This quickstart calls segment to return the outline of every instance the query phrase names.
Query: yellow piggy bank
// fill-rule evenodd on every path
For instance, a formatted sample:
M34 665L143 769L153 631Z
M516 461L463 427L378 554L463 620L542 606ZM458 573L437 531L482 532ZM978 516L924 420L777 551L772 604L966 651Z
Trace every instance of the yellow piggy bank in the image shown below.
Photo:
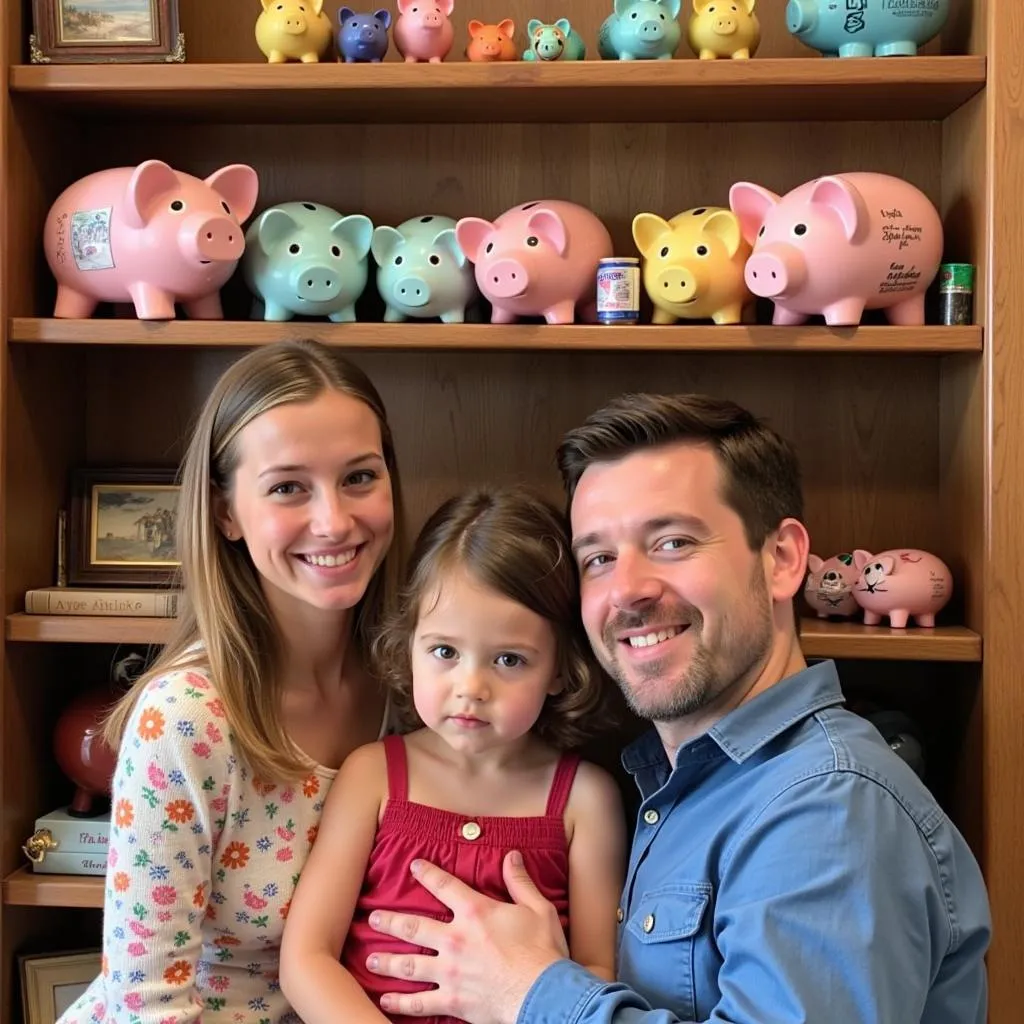
M688 26L688 43L693 51L702 61L720 58L746 59L754 56L760 41L760 25L755 12L756 0L693 0L693 11L690 16Z
M712 319L717 325L742 323L744 307L755 300L744 282L744 268L752 248L743 238L738 218L729 208L699 207L682 212L667 221L653 213L638 213L632 222L632 235L644 261L643 285L654 306L652 322L656 324L672 324L678 319Z
M263 9L256 21L255 36L258 47L270 63L281 63L292 60L310 63L319 62L327 53L332 43L333 31L330 19L323 11L323 0L261 0Z

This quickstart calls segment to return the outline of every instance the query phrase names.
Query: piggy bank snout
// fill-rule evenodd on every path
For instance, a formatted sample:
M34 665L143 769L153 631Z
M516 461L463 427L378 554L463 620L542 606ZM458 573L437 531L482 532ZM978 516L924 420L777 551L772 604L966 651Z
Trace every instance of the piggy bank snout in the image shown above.
M712 26L714 33L718 35L727 36L735 33L738 28L738 22L736 18L730 16L722 15L714 19Z
M657 295L667 301L673 303L688 303L696 297L698 289L696 276L684 266L665 268L657 276L655 282Z
M557 59L561 54L564 48L564 45L561 39L556 37L543 39L536 44L535 50L540 59L549 60Z
M435 9L430 11L424 12L421 23L423 27L434 29L442 26L443 20L440 10Z
M244 251L244 235L240 226L229 218L221 216L213 216L202 221L191 230L187 229L183 247L192 250L200 260L211 262L221 262L241 259Z
M664 34L664 30L662 22L658 20L651 19L643 22L640 26L638 31L641 39L648 42L660 40Z
M305 300L313 302L325 302L333 300L340 294L342 285L341 276L338 270L319 265L311 265L302 268L295 274L295 288L297 296Z
M773 298L782 294L799 283L801 259L798 253L789 254L780 249L779 251L756 253L749 258L744 269L744 278L748 287L753 294L766 298Z
M306 32L308 27L305 16L298 12L282 15L277 21L276 26L278 30L288 35L300 35Z
M816 22L817 6L818 0L789 0L786 9L786 24L789 32L795 34L811 31Z
M420 277L411 275L402 278L394 285L394 293L398 301L407 306L416 308L424 306L430 301L431 293L428 283Z
M511 298L519 296L525 292L529 282L529 278L525 267L517 260L507 258L495 261L483 272L484 283L488 291L500 298Z

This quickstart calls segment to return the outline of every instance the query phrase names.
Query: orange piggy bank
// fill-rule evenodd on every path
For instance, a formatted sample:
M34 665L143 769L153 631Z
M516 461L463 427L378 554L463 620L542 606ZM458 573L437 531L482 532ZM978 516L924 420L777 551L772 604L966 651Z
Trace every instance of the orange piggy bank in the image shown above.
M466 56L471 61L505 61L518 59L518 54L513 42L515 25L512 19L505 19L496 24L486 24L476 19L471 19L468 24L469 42L466 51Z

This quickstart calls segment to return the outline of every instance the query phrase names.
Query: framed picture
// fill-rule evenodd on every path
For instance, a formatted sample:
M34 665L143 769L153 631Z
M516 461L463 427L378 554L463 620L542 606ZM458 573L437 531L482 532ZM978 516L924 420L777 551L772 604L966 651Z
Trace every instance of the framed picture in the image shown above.
M86 990L101 971L101 950L87 950L76 952L52 954L26 955L19 957L24 1011L24 1024L53 1024Z
M68 585L157 585L169 583L180 564L176 549L177 504L180 488L174 483L176 471L172 468L81 467L72 473L71 512L69 534Z
M34 33L30 37L30 61L34 63L184 62L184 37L179 31L178 0L33 0Z

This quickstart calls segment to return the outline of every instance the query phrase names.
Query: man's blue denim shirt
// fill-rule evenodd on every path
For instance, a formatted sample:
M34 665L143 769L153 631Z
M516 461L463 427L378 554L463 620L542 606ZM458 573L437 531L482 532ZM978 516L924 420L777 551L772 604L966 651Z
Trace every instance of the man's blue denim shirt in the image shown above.
M622 760L643 795L619 915L617 984L605 983L568 959L551 965L532 986L519 1013L518 1024L664 1024L671 1021L757 1024L985 1024L988 982L983 960L990 938L990 909L980 868L965 841L912 770L893 752L872 724L845 709L835 664L828 661L813 665L759 695L680 748L673 771L653 729L627 748Z

